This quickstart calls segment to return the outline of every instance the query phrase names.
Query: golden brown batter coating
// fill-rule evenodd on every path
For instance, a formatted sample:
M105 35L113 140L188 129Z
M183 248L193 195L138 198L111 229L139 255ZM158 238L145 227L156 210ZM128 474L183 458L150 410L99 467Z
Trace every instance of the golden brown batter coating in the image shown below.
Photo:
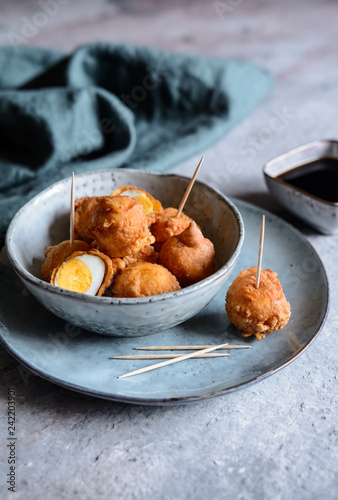
M159 257L159 253L157 253L152 245L147 245L134 254L124 257L123 260L127 266L133 265L137 263L144 262L157 263Z
M158 215L154 223L151 228L152 233L155 237L156 241L154 247L156 251L160 251L163 244L167 239L171 237L179 234L186 229L193 220L182 212L178 218L176 217L177 209L170 207L164 210L162 214Z
M114 297L142 297L166 293L179 290L180 286L176 278L172 275L168 269L160 265L143 262L133 266L127 267L118 274L113 285L112 292Z
M148 228L147 219L143 211L142 205L135 200L127 196L105 196L97 198L98 205L93 215L92 222L87 231L88 236L94 239L93 246L111 257L124 257L135 253L145 246L152 243L156 240L151 234Z
M266 335L282 328L287 324L291 313L290 305L286 299L281 285L277 277L277 273L268 269L261 271L260 284L258 289L255 285L256 279L256 266L255 266L241 272L233 282L228 291L226 297L226 309L229 319L234 326L242 331L243 336L248 336L255 335L258 341L266 336Z
M83 197L76 200L75 201L74 226L75 234L75 238L91 243L92 239L87 234L87 230L92 221L92 217L97 205L96 196L90 197Z
M77 251L86 251L90 250L89 244L84 241L78 240L74 240L74 242L71 246L70 240L66 240L56 245L47 247L45 251L45 255L46 259L41 268L41 272L43 279L49 282L50 281L53 270L58 267L72 254Z
M176 236L171 237L164 243L160 252L159 263L169 269L176 277L182 286L187 286L206 278L214 272L215 264L215 253L213 243L208 239L204 237L201 231L195 222L191 222L187 228L183 232Z

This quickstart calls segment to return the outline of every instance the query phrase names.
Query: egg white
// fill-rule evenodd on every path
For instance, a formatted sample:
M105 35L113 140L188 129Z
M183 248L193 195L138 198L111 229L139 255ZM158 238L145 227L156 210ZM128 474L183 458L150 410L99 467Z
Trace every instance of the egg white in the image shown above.
M120 196L128 196L132 198L141 197L147 198L147 196L142 191L136 190L126 190L122 192L121 192Z

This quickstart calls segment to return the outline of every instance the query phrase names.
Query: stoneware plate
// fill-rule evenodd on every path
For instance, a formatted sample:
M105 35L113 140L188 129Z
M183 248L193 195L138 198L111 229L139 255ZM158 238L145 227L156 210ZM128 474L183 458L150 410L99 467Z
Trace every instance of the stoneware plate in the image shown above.
M276 216L266 213L266 232L262 267L276 270L292 309L291 319L283 330L269 335L262 341L242 338L237 330L229 323L224 307L225 295L231 281L227 283L210 304L189 321L164 332L145 337L132 338L119 338L100 336L80 329L56 317L43 308L25 289L8 264L2 266L2 288L7 291L0 304L0 331L1 343L17 360L34 373L50 381L73 390L97 397L124 402L159 405L170 404L180 404L223 395L263 379L290 363L311 344L323 326L328 308L328 282L324 268L314 249L301 234ZM135 354L133 347L155 345L217 344L226 342L252 345L252 349L232 350L230 357L218 358L192 359L124 379L117 379L119 375L150 364L154 361L132 361L108 359L114 355ZM232 279L243 269L256 265L260 224L263 211L239 200L234 200L243 218L246 232L243 248L232 275Z

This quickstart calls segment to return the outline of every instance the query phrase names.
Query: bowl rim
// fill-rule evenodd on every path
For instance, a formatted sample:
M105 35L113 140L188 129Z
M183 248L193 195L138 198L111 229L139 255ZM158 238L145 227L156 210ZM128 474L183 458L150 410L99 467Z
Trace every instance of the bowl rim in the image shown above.
M5 244L6 252L11 265L17 274L25 281L36 287L41 288L48 292L57 294L71 299L80 300L97 305L102 304L130 305L141 304L152 302L159 302L183 295L194 293L196 290L205 288L213 282L218 281L222 276L233 268L241 250L244 240L245 230L243 221L240 213L236 206L229 198L216 188L209 185L202 181L196 180L196 183L214 192L225 201L235 217L239 231L238 239L234 251L229 260L210 276L201 281L176 291L167 293L143 297L132 298L104 297L93 296L64 289L51 284L35 276L25 269L19 262L15 256L12 245L16 222L22 215L27 208L35 204L38 199L42 196L46 197L49 192L68 182L72 178L68 176L51 185L40 192L20 208L13 217L8 227L6 235ZM159 177L170 177L190 181L190 177L173 173L153 172L146 170L130 169L126 168L122 171L138 174L144 174ZM85 177L107 173L122 172L121 168L112 168L85 172L77 175L76 178Z
M324 205L328 205L331 207L338 208L338 202L334 202L323 199L289 183L286 181L278 177L279 174L273 175L268 171L272 166L288 157L306 150L314 146L327 143L328 144L334 144L338 145L338 141L333 139L319 139L314 141L307 143L292 149L286 152L281 154L265 163L263 167L263 173L265 177L292 191L299 193L308 198L320 204ZM318 155L317 159L324 158L324 155Z

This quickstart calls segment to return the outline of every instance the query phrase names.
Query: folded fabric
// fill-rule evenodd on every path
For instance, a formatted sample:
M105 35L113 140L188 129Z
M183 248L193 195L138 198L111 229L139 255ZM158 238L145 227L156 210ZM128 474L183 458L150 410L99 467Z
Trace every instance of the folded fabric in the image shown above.
M270 74L264 70L246 62L168 53L147 48L103 43L93 43L81 47L69 55L37 47L0 48L0 232L5 231L10 219L19 208L42 189L73 172L78 173L92 170L121 167L139 168L162 171L207 147L221 137L249 112L269 91L272 80Z

